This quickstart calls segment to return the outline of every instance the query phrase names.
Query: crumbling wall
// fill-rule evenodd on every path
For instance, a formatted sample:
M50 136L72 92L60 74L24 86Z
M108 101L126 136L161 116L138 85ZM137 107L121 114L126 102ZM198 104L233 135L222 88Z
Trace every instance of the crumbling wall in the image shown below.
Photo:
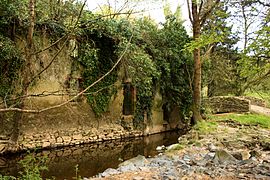
M250 101L239 97L223 96L214 96L216 97L211 97L203 100L203 103L205 107L210 109L212 113L221 113L238 112L240 113L245 112L249 112L250 110Z

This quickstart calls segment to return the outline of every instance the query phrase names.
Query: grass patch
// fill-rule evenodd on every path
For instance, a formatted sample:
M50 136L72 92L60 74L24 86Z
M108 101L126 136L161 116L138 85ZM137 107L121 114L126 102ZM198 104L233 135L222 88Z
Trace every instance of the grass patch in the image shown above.
M195 130L200 134L205 134L210 133L216 130L217 128L217 123L215 122L203 121L199 121L194 127Z
M263 115L259 114L228 114L226 115L214 115L210 116L210 119L215 120L226 120L230 119L240 123L242 124L251 125L258 125L264 128L270 129L270 117L268 116Z

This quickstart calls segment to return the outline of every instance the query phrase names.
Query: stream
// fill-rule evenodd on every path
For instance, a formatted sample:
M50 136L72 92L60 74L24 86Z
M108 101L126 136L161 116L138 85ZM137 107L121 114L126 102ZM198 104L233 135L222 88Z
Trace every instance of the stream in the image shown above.
M140 154L146 157L152 157L158 154L155 147L163 145L167 146L171 144L177 143L178 139L182 132L177 132L168 132L156 134L144 137L121 140L116 140L75 146L58 149L40 151L32 154L35 157L47 157L46 164L48 171L42 172L42 177L47 178L55 178L56 180L71 179L76 176L76 165L78 168L78 174L82 177L90 177L94 176L108 168L116 168L121 162L134 157ZM26 157L25 153L20 155L15 155L7 157L0 157L0 174L18 176L20 171L22 170L18 162L22 159Z

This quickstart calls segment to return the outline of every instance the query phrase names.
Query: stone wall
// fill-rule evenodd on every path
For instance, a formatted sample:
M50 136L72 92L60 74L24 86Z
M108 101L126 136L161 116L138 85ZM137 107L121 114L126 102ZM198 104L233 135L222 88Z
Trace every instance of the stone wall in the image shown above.
M209 98L203 100L203 103L205 107L210 109L212 113L221 113L238 112L240 113L245 112L249 112L250 110L250 101L239 97L220 96L218 96Z
M140 131L130 131L130 132L120 128L99 129L92 129L87 130L85 129L74 129L58 131L44 133L24 134L21 135L19 141L20 146L20 150L30 150L38 148L47 149L59 147L70 146L90 143L107 141L111 140L128 138L139 137L144 134Z
M262 99L253 97L245 96L240 97L247 100L250 100L250 104L253 105L264 107L266 107L266 102Z

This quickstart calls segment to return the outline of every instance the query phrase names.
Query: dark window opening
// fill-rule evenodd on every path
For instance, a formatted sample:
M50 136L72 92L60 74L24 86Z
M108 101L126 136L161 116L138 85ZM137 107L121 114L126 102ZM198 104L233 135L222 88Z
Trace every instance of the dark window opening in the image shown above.
M165 104L164 103L162 107L163 111L163 120L167 122L169 122L170 113L169 109L169 105L170 104L166 103Z
M134 114L135 98L135 89L131 84L130 82L126 82L124 85L124 94L123 111L123 115L132 115Z

